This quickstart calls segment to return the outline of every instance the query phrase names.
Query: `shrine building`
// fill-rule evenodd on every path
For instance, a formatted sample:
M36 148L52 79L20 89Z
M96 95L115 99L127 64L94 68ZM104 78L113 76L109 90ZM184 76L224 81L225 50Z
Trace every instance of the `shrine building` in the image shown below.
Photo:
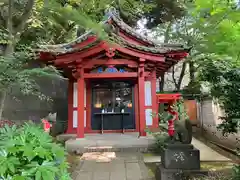
M57 67L69 81L68 88L68 127L65 133L70 134L77 134L77 138L84 138L85 133L110 133L139 132L139 136L146 136L146 127L153 128L158 127L158 118L152 114L158 113L158 108L156 96L156 79L170 68L188 55L190 49L178 44L162 44L154 41L145 36L138 33L132 28L123 22L116 11L108 11L105 22L101 22L106 29L109 36L107 40L102 40L90 30L73 41L69 43L57 45L42 46L39 54L39 58L43 63Z

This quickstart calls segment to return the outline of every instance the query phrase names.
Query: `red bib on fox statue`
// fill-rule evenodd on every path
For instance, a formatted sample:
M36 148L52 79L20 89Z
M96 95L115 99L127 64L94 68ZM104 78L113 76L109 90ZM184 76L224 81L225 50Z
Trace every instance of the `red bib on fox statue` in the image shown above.
M174 121L179 119L178 115L179 116L178 112L173 109L172 104L173 106L175 102L176 103L181 97L181 94L177 93L175 94L157 94L157 102L158 104L163 103L167 105L167 108L165 109L168 113L172 115L173 117L172 119L168 120L168 135L171 137L173 137L175 132Z
M44 131L49 133L50 131L51 125L46 119L42 119L42 120Z
M178 120L178 112L174 111L172 107L172 104L169 104L167 109L168 113L172 115L174 117L168 121L168 133L170 137L174 136L175 130L174 125L174 121L177 120Z

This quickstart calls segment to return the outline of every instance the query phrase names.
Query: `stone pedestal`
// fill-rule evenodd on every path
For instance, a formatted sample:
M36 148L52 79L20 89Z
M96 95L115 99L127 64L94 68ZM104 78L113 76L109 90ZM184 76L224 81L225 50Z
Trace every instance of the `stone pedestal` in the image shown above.
M159 164L156 169L155 176L156 180L188 180L190 176L191 177L204 177L204 176L208 175L208 173L207 171L199 170L190 170L172 169L167 169L163 167L163 165Z
M161 161L164 168L169 169L177 169L179 168L183 170L200 170L200 154L199 150L193 147L193 145L189 144L169 144L166 148L161 155Z
M199 150L193 147L193 145L189 144L182 144L178 143L180 144L169 144L163 152L162 151L161 158L161 163L157 168L155 173L156 179L157 180L182 180L186 179L184 178L193 174L205 174L208 172L204 172L200 170L200 154Z

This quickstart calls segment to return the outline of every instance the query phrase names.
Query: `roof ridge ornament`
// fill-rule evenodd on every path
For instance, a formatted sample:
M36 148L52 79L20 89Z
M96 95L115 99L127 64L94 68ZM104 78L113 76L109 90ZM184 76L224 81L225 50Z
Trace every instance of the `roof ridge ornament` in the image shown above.
M105 13L104 20L107 16L107 19L111 18L113 16L121 17L120 16L119 12L115 7L111 6L108 6L105 11Z

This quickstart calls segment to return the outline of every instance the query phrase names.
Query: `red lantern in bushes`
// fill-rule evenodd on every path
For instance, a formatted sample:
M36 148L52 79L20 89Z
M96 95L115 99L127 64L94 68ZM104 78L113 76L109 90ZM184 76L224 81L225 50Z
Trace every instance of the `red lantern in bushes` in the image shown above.
M12 121L8 120L1 120L0 123L0 128L2 128L6 126L7 125L10 127L14 125L14 123Z

